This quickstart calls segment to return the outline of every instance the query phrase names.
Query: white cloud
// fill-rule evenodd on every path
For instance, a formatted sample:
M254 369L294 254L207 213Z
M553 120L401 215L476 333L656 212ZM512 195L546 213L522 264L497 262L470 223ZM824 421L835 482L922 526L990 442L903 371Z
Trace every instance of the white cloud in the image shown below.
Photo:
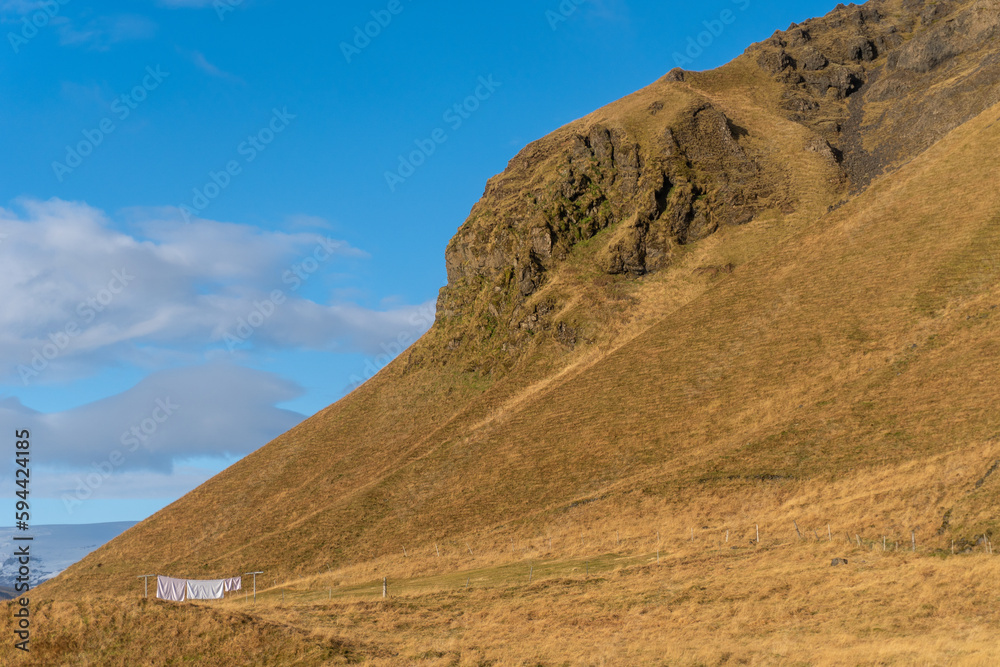
M333 229L333 225L321 218L315 216L303 215L294 215L286 218L286 224L293 228L329 229Z
M76 504L73 500L87 501L92 500L132 500L177 498L196 488L213 477L217 472L208 469L179 465L170 473L143 471L130 471L118 472L105 479L99 468L91 466L89 470L82 470L75 472L60 472L38 469L37 480L33 483L32 491L36 498L70 498L67 509L75 509ZM101 481L95 485L96 478L87 479L94 474L101 476Z
M120 14L100 17L90 20L79 28L70 20L60 21L59 32L61 44L65 46L85 46L100 51L109 50L112 45L123 42L150 39L155 35L158 27L156 23L144 16L129 14Z
M209 62L201 52L194 51L191 56L195 65L201 70L214 77L226 79L235 79L234 75L228 73L223 71L215 65Z
M0 3L0 13L22 15L27 14L44 9L47 3L46 0L2 0Z
M216 78L238 83L245 83L240 77L225 71L209 61L203 53L199 51L187 51L177 46L177 51L192 62L196 67L210 76Z
M395 339L400 333L419 334L431 325L430 304L373 310L348 302L319 303L304 296L328 274L342 269L344 260L365 258L363 252L311 230L288 233L242 225L201 220L186 225L167 210L156 216L134 210L129 232L116 230L105 214L87 205L54 199L46 202L27 200L20 202L22 213L0 209L0 234L7 236L0 248L0 292L7 296L0 318L0 381L38 383L56 382L90 373L111 363L135 363L159 355L202 359L211 350L227 349L227 336L249 339L240 349L251 347L332 350L368 354L381 354L381 344ZM277 289L285 301L272 308L268 301ZM323 286L324 293L334 294L334 286Z
M14 398L0 399L0 428L12 432L28 428L31 432L36 464L51 470L70 471L69 480L79 471L94 472L102 469L113 473L115 478L128 471L151 471L163 474L172 473L175 462L191 459L232 459L253 451L300 422L304 416L275 406L280 403L296 398L302 393L297 386L272 374L228 364L218 363L154 373L129 390L115 396L60 413L44 414L30 409Z

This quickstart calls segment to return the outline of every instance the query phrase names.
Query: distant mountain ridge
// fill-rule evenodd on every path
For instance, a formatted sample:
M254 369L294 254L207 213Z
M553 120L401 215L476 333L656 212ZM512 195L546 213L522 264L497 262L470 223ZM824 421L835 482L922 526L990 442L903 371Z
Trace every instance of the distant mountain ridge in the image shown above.
M136 524L132 522L115 522L111 523L72 525L47 525L36 526L26 534L11 527L0 527L0 553L4 554L5 559L0 565L0 599L13 598L19 564L11 555L14 550L13 536L31 535L35 538L31 543L31 587L36 586L54 577L95 550L117 537Z

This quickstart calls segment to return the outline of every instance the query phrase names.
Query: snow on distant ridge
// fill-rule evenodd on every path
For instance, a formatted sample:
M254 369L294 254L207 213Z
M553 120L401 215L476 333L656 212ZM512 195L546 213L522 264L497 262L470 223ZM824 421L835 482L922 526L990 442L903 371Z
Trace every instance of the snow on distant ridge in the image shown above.
M135 525L134 521L96 524L36 526L26 533L7 527L0 527L0 588L14 588L18 574L19 564L14 556L14 537L29 535L35 537L31 544L31 586L34 587L56 576L75 563Z

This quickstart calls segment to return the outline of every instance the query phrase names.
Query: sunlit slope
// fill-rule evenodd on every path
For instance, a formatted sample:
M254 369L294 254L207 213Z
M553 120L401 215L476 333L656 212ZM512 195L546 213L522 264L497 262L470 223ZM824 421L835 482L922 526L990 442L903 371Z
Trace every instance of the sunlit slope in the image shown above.
M68 571L53 586L86 590L140 570L192 576L228 574L254 568L276 573L310 572L501 525L549 521L574 500L602 498L593 511L615 511L651 498L687 506L704 498L768 493L767 488L820 488L816 503L842 504L822 494L823 485L863 467L916 461L957 449L987 446L1000 431L995 379L1000 368L998 318L1000 262L1000 204L995 186L1000 176L998 109L994 107L852 201L725 276L618 348L592 355L526 393L484 383L473 374L440 367L406 371L406 357L361 390L234 467ZM983 531L995 523L989 496L961 496L942 541ZM908 521L934 527L941 525L944 506ZM916 484L897 493L923 496L928 489ZM752 229L733 230L734 242Z
M1000 202L996 191L998 134L995 107L821 222L744 267L710 291L572 379L538 393L530 401L446 442L419 466L397 473L399 486L423 490L415 523L426 536L458 521L464 526L489 525L560 507L574 500L611 494L695 497L700 493L756 488L760 479L814 480L817 486L865 466L901 462L987 442L1000 433L993 378L999 368L996 304L1000 304ZM942 516L924 516L920 524L939 526ZM921 496L927 489L916 485L908 493Z
M453 475L476 469L476 460L460 453L451 458L455 443L487 433L476 428L498 413L529 405L538 391L564 383L668 313L677 311L712 288L718 279L695 269L745 262L800 227L811 224L844 193L842 180L833 156L808 149L817 140L811 132L759 103L775 95L779 85L753 67L738 61L727 73L703 76L698 83L659 82L565 128L541 142L542 147L572 143L577 132L586 134L593 127L632 127L637 137L655 134L646 124L662 128L690 118L691 111L709 104L744 129L744 149L760 156L760 165L773 181L783 181L780 202L785 211L764 209L754 224L724 230L701 242L678 250L671 266L643 280L595 274L595 259L612 239L609 232L579 245L533 298L561 304L552 318L572 325L581 340L568 345L553 336L538 335L507 374L484 372L493 351L469 349L444 357L454 332L437 327L409 352L353 394L257 452L134 529L63 576L59 585L88 588L109 574L126 578L136 566L178 576L211 576L265 568L272 572L304 572L377 554L388 543L425 539L424 522L438 520L422 513L428 499L440 493L465 494L460 485L449 490ZM434 526L437 531L461 530L462 522ZM650 106L659 100L673 100L651 115Z

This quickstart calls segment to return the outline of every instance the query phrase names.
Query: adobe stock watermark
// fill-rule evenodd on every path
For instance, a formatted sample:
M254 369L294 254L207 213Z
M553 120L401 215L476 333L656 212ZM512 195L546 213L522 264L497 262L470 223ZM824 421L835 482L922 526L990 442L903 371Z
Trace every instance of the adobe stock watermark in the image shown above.
M81 335L97 318L109 308L120 294L135 280L135 276L129 274L127 268L110 272L112 276L105 287L100 290L93 296L79 303L76 309L78 319L71 320L61 329L47 335L48 342L32 350L32 360L27 364L20 364L17 369L24 386L28 386L32 380L40 376L50 365L56 359L69 349L74 339Z
M287 107L281 109L273 108L271 118L260 130L249 136L235 148L238 157L229 160L220 171L209 171L207 182L203 186L194 188L192 198L189 204L183 204L178 207L184 220L189 223L208 208L232 183L233 179L243 173L244 166L254 162L275 140L278 135L284 132L297 116L288 112Z
M230 354L234 353L238 348L251 340L258 329L264 326L277 312L282 305L287 302L289 295L284 289L275 289L263 300L254 302L252 310L244 317L240 317L232 331L226 330L223 339ZM311 254L291 266L281 276L282 284L289 286L288 291L294 293L303 287L313 275L343 247L343 243L329 238L324 238L314 248Z
M146 72L141 81L127 93L118 96L112 103L110 108L114 117L106 117L99 122L95 128L82 130L83 139L75 144L66 146L66 154L63 162L56 161L52 163L53 172L60 183L77 168L118 128L115 119L119 122L125 122L138 107L148 99L150 93L156 90L171 73L162 71L161 66L157 65L155 69L151 66L146 68Z
M12 31L8 32L8 40L14 53L19 54L22 48L38 35L40 31L51 23L52 19L59 15L63 7L69 4L72 0L43 0L40 4L39 9L28 16L22 17L20 30L16 32Z
M384 9L374 10L370 12L372 20L360 25L355 26L352 41L342 41L339 46L346 61L349 64L366 49L389 27L395 18L405 10L405 6L402 0L389 0Z
M427 138L414 140L416 148L405 155L399 154L397 168L393 171L386 171L384 176L390 191L394 193L399 186L406 182L449 138L448 130L443 127L439 127L431 132ZM463 100L449 107L442 115L442 119L452 132L458 131L473 114L480 109L483 103L491 98L503 84L495 80L492 74L487 77L480 76L474 92Z
M128 461L128 454L133 454L150 441L165 423L182 408L168 397L163 399L156 399L154 407L147 417L133 425L121 435L120 442L124 451L117 449L112 451L104 461L90 464L93 470L85 475L76 477L77 485L73 493L64 493L61 498L67 512L71 514L88 499L119 469Z
M580 8L584 4L591 0L563 0L555 9L546 10L545 16L552 30L555 31L559 28L561 24L567 22Z
M349 379L350 386L352 391L372 378L415 342L434 324L436 313L434 304L426 304L411 316L409 322L411 328L398 334L394 339L381 342L379 346L383 353L372 358L367 359L361 375L352 374Z
M688 37L686 48L683 53L674 51L673 56L676 67L684 68L689 66L709 48L725 32L726 28L736 22L738 14L731 9L725 9L720 12L718 18L701 22L706 29L696 35ZM751 0L730 0L740 12L744 12L751 6Z

